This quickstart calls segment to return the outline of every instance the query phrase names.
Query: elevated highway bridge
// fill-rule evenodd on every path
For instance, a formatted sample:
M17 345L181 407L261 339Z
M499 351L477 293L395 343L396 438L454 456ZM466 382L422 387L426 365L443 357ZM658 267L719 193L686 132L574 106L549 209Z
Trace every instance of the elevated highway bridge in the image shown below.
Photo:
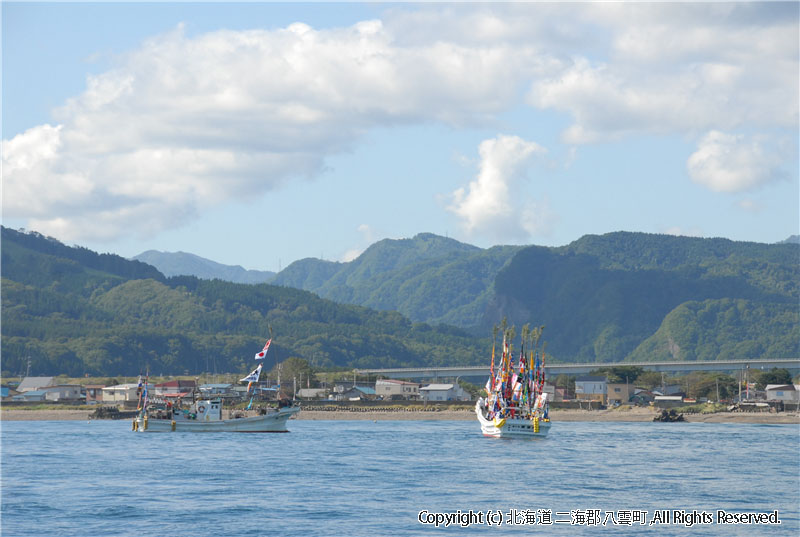
M638 362L588 363L546 363L545 372L549 378L561 374L575 375L586 374L599 368L636 366L646 370L673 373L703 371L733 372L748 369L769 370L773 368L784 368L795 374L800 370L800 358L781 358L773 359L698 361ZM486 366L436 367L409 368L367 369L356 369L357 375L367 375L398 379L431 379L463 377L488 378L490 367Z

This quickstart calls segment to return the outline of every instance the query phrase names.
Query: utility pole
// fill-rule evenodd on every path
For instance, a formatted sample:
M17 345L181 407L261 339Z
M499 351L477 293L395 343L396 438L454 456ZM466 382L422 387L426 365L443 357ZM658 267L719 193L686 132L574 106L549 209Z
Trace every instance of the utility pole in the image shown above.
M627 374L626 376L626 400L625 402L626 404L630 402L630 400L629 381Z
M749 400L749 363L746 367L745 385L746 391L746 399Z
M741 396L742 388L741 383L742 385L743 369L741 369L740 372L740 378L738 383L739 387L739 393L738 400L740 404L742 400Z

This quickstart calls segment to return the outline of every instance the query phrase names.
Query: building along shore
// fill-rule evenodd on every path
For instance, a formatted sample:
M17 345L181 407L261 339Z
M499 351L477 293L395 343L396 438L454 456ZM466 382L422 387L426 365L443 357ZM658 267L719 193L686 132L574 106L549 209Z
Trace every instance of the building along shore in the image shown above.
M430 407L426 410L409 410L393 408L367 407L358 409L304 410L298 414L296 419L303 420L410 420L472 421L476 419L474 409L445 409ZM591 410L551 410L550 414L553 422L645 422L652 421L658 412L650 408L634 408L629 409ZM800 412L717 412L706 414L684 414L686 421L691 422L725 423L796 424L800 424ZM89 420L94 409L26 409L16 408L10 409L0 407L0 419L4 421L42 421Z

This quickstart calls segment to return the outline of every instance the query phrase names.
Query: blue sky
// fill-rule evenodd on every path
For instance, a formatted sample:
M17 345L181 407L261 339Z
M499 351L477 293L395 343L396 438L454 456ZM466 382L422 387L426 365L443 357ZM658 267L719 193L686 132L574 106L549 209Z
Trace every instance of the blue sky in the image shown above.
M190 252L223 263L275 271L304 256L348 261L374 241L432 232L484 247L499 244L564 245L586 234L624 230L775 242L798 232L800 196L798 173L798 3L512 4L246 4L132 3L45 4L2 2L3 87L3 225L40 231L66 242L130 257L148 249Z

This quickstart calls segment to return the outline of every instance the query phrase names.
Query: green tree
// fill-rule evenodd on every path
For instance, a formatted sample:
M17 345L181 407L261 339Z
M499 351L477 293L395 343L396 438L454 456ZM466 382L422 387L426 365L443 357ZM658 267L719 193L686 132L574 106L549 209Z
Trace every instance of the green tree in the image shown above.
M723 373L711 372L694 372L686 376L686 380L689 388L687 394L689 397L700 398L704 397L716 401L728 399L737 393L738 387L736 379L729 375Z
M595 370L590 374L595 375L605 375L607 378L609 383L628 383L633 384L644 372L643 368L636 366L615 366L613 367L602 367Z
M267 378L277 380L280 373L281 384L283 393L290 393L296 381L298 390L308 384L315 382L313 370L307 360L297 357L290 357L276 365L268 374Z
M485 390L484 388L468 382L464 380L459 378L457 383L468 393L469 393L473 400L485 395Z
M756 384L758 389L763 390L768 384L792 384L792 377L789 371L784 368L774 368L770 370L758 373Z
M645 371L637 377L636 385L645 388L652 389L661 386L662 382L662 374L658 372L654 371Z

